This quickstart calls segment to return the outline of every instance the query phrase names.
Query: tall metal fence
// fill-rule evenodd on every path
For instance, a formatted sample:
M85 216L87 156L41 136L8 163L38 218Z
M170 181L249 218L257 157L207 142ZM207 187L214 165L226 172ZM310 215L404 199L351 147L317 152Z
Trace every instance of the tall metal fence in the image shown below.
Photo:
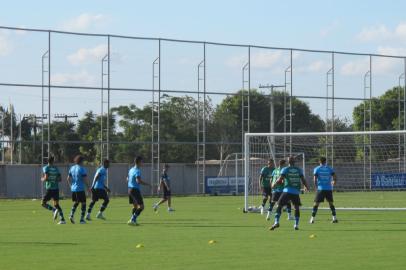
M374 129L373 112L373 102L387 90L396 87L397 95L384 100L396 108L399 120L395 129L404 129L406 101L403 91L406 84L406 56L390 55L390 49L381 48L378 54L277 47L161 38L153 38L106 34L83 33L49 30L8 27L0 26L1 33L14 49L0 55L1 72L0 77L1 104L13 103L13 107L20 112L20 120L25 117L33 120L41 137L26 142L16 135L20 130L5 131L6 113L0 113L0 124L3 164L21 162L21 145L28 144L41 149L40 164L48 157L53 145L72 144L97 144L100 150L100 159L111 158L111 148L120 145L148 146L151 180L157 183L161 164L172 160L162 158L163 147L169 145L175 146L181 151L192 151L195 158L189 161L196 167L190 173L198 193L204 192L204 179L208 174L207 159L221 159L228 154L243 151L243 140L245 132L293 132L298 130L299 112L295 112L295 99L306 103L311 111L323 121L323 129L330 132L335 131L337 119L347 119L351 122L354 107L362 103L362 123L359 129L367 131ZM111 137L113 107L132 104L141 107L149 104L151 108L150 138L136 141L117 141ZM194 139L186 141L180 136L164 140L163 128L172 122L162 115L163 98L168 96L181 97L186 95L197 101L193 109L195 114ZM51 138L51 125L54 120L74 118L90 110L101 116L99 137L86 140L75 141L64 138L55 140ZM227 136L214 136L208 131L211 114L206 104L212 104L214 109L222 104L225 98L240 96L238 124L238 139L227 140ZM258 89L269 98L269 110L264 118L253 114L253 89ZM8 177L26 169L16 166L2 172L2 181L8 183ZM334 160L333 142L328 142L325 153L329 159ZM266 128L258 129L259 123L265 118L269 123ZM227 134L227 128L220 125L214 128ZM283 105L277 112L274 106L278 100ZM8 148L13 149L8 156L3 152ZM114 179L113 168L109 179ZM283 94L278 96L276 91Z

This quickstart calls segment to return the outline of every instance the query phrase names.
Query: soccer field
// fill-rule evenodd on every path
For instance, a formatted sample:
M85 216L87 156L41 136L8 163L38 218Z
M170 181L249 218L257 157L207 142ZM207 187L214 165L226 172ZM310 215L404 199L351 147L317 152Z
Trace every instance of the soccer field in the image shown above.
M130 207L126 198L113 199L105 214L108 220L104 221L95 220L85 225L76 224L57 225L52 221L51 213L40 207L40 201L24 200L0 200L0 269L42 269L146 269L150 270L157 269L286 269L406 269L406 212L368 211L338 211L339 224L330 224L330 211L319 211L316 224L308 224L310 211L302 211L302 217L299 231L294 231L292 221L287 221L285 213L282 217L281 226L277 231L269 231L270 222L266 222L264 217L257 214L242 214L243 197L218 197L184 197L174 198L175 213L168 213L163 206L156 215L151 209L152 203L157 199L146 199L146 208L139 220L142 226L130 227L126 223L130 216ZM335 193L336 207L350 206L373 207L406 207L405 193L401 192L374 193ZM62 200L61 205L67 217L72 203L67 200ZM311 206L312 194L306 194L302 196L304 206ZM216 240L215 244L209 244L209 240ZM135 248L139 244L143 244L143 248ZM100 203L95 206L94 214ZM75 219L79 220L78 211Z

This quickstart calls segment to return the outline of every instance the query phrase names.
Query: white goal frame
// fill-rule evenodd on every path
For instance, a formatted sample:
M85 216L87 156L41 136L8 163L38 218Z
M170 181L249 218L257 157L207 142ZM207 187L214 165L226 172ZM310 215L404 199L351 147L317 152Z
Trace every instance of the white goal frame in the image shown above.
M268 137L272 136L277 137L286 137L315 136L336 136L345 135L349 136L364 135L398 135L403 136L405 147L406 145L406 130L398 130L396 131L365 131L343 132L310 132L288 133L245 133L244 140L244 206L243 211L248 213L249 205L249 194L250 160L250 138L255 137ZM406 211L406 208L381 208L373 207L375 208L361 207L344 207L342 208L337 208L337 210L341 210L362 211L366 210L373 211ZM304 210L311 210L311 207L303 207ZM326 210L330 208L318 208L322 210ZM406 152L405 154L405 163L406 161ZM289 151L286 152L289 154Z

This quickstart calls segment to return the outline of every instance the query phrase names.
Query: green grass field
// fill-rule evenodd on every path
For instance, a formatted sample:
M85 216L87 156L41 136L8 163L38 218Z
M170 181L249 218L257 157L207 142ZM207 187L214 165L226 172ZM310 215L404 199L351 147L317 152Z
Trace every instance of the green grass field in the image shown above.
M146 208L139 220L142 226L132 227L125 224L130 215L130 207L125 198L113 199L106 213L107 221L96 220L86 225L75 224L57 225L51 220L51 213L40 207L40 201L22 200L0 200L0 269L42 269L79 269L83 270L98 269L205 269L304 269L406 269L406 212L355 212L346 211L338 212L339 224L331 224L329 211L319 211L317 223L308 225L310 211L302 211L300 231L294 231L292 221L287 221L284 214L278 231L268 231L270 223L258 214L242 214L242 197L180 197L174 199L175 213L168 213L162 207L157 215L152 211L151 206L156 199L146 199ZM335 197L337 206L406 207L406 197L404 192L388 192L386 193L337 193ZM61 204L67 217L71 206L71 201L63 200ZM302 195L304 206L310 206L313 194ZM215 240L216 244L208 244L209 240ZM143 244L144 248L136 248L137 244ZM77 222L80 214L76 212ZM95 213L100 204L96 204Z

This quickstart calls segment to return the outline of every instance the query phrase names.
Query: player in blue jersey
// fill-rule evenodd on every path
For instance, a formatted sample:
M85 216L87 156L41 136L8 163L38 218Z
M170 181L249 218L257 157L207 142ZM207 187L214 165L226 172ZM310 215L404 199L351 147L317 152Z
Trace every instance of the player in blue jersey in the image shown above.
M41 206L48 210L53 211L53 216L54 220L57 220L58 212L61 219L57 224L66 224L63 214L63 212L59 204L59 182L61 182L61 175L59 170L54 164L54 156L50 156L48 159L48 164L42 168L42 175L41 180L44 184L46 191L46 193L42 199ZM52 199L53 201L53 207L47 203Z
M273 188L280 183L284 184L283 192L278 200L275 218L275 222L270 229L273 230L279 227L279 220L281 215L282 207L290 201L293 205L295 210L295 220L294 229L297 230L299 229L300 209L301 201L299 196L302 184L303 184L306 189L309 190L309 188L301 169L295 166L295 157L289 157L288 162L289 166L282 169L280 178L274 183L272 185Z
M283 192L284 186L283 182L278 184L274 184L276 185L272 188L272 197L266 218L266 220L270 220L271 219L272 211L274 206L278 201ZM283 159L279 161L279 167L275 168L272 174L271 185L277 181L279 180L281 173L282 169L287 166L286 165L286 160ZM291 204L289 201L286 206L286 210L288 215L288 220L292 220L293 218L291 215Z
M141 174L141 169L143 162L142 157L138 156L135 159L135 165L129 171L127 179L128 185L129 203L133 205L132 214L130 220L128 221L128 225L138 225L137 220L141 213L144 209L144 205L143 198L141 194L140 185L144 185L152 187L149 183L143 181Z
M82 165L84 160L83 156L77 155L74 159L74 165L70 168L67 179L68 182L71 187L72 196L72 200L74 203L72 207L69 219L73 225L75 223L74 218L74 214L80 202L81 205L81 213L80 224L86 224L84 217L86 212L86 200L85 185L89 190L89 185L87 181L87 173L85 169Z
M320 165L314 168L314 185L316 189L317 187L316 195L314 200L314 204L310 221L310 223L314 223L318 208L320 203L326 199L329 204L331 210L332 216L332 223L338 223L336 216L336 212L335 207L333 203L333 188L337 180L335 172L333 168L329 167L326 163L326 158L322 156L319 160Z
M92 199L89 205L88 212L87 210L86 220L91 220L91 212L95 204L101 198L103 202L98 213L97 212L96 218L105 220L105 217L103 215L104 210L106 209L109 202L108 192L111 190L107 187L105 183L107 176L107 172L110 163L107 159L103 161L103 165L98 168L95 174L91 187Z
M264 213L264 209L267 202L269 198L269 203L271 204L272 191L271 187L272 177L273 172L275 168L274 160L269 158L267 166L265 166L261 169L260 174L259 181L259 185L261 189L263 195L262 202L260 209L261 215Z
M162 191L162 199L157 203L153 205L154 212L155 211L157 211L159 206L160 205L166 202L167 202L168 212L170 212L174 211L171 206L171 180L169 176L168 175L169 165L165 164L160 180L160 183L158 187L158 192Z

